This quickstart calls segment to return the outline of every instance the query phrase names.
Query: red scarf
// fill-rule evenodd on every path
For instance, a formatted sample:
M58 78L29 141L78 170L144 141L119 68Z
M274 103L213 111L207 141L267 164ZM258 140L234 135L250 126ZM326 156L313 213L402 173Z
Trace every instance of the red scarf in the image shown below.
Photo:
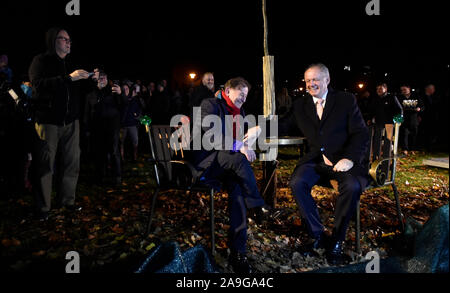
M234 120L235 117L236 115L240 115L240 109L234 105L234 104L226 94L225 91L222 91L222 96L224 99L226 103L226 107L228 111L233 117L233 121L234 121L233 126L233 138L236 139L238 132L239 127L240 129L239 120L239 119Z

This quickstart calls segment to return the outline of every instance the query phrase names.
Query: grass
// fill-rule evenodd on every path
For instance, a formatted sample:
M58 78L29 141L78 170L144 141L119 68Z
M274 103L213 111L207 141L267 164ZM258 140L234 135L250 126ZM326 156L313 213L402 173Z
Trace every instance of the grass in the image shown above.
M84 208L80 213L70 214L61 209L52 211L49 222L41 223L32 219L33 202L31 194L23 193L14 198L0 200L1 271L52 271L63 272L66 264L65 255L68 251L74 250L80 252L82 271L134 271L150 251L160 243L166 241L177 241L183 250L198 244L209 245L208 213L209 196L197 194L190 200L182 193L171 191L163 192L159 198L153 231L149 236L144 235L151 198L155 185L152 167L148 162L148 155L143 155L137 162L124 164L123 185L113 187L92 183L88 177L94 174L91 164L83 161L77 192L77 203ZM298 150L294 148L280 148L279 155L280 165L278 175L278 207L286 211L281 218L267 227L258 227L249 222L249 257L256 262L260 261L260 272L276 272L280 266L286 271L298 272L314 269L310 265L285 263L307 238L295 201L287 184L298 159ZM436 153L430 154L420 152L398 160L397 181L402 208L405 216L423 224L438 207L448 204L449 170L423 166L421 162L423 158L449 155ZM362 230L363 236L362 243L363 253L376 249L388 256L393 254L392 240L398 233L398 224L395 219L395 204L388 186L364 192L361 201ZM221 268L226 266L228 222L227 205L227 193L219 192L216 197L216 236L218 256L216 260ZM315 187L312 193L318 204L322 219L327 229L332 229L335 192L326 188ZM253 164L257 181L262 179L261 161ZM355 235L351 227L346 244L350 250L354 249L353 242ZM271 259L272 266L263 266L262 254ZM186 213L185 206L187 199L191 201L191 210Z

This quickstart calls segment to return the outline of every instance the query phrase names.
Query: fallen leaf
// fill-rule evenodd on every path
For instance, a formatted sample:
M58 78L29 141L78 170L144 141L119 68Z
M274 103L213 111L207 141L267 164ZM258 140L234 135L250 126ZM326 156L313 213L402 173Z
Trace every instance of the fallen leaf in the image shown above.
M149 251L156 246L155 243L151 243L144 249L147 251Z
M119 222L123 222L123 218L121 217L113 217L113 219L112 217L113 221Z
M41 256L45 254L47 252L43 250L39 250L41 251L33 252L32 255L35 256Z
M22 243L18 240L14 238L10 239L3 239L2 241L2 245L6 247L15 246L20 246L21 244Z
M119 227L119 224L116 224L115 226L110 229L116 233L120 234L124 233L124 229Z

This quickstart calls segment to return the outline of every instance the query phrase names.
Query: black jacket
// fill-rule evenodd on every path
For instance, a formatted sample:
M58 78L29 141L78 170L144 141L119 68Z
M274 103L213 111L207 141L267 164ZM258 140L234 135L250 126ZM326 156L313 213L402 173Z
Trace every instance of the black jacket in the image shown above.
M97 125L104 125L109 128L116 129L120 129L120 118L122 103L122 97L117 94L113 94L110 87L106 86L105 88L101 89L96 88L87 95L86 98L84 120L85 125L87 129L91 129Z
M228 139L234 143L235 140L227 135L226 129L233 131L232 130L232 125L227 124L225 117L227 115L231 115L226 108L226 103L224 99L210 98L202 101L201 106L201 121L192 121L193 127L202 128L199 133L192 131L193 136L196 134L200 136L194 137L192 141L198 141L201 145L202 150L194 150L192 153L192 162L199 171L204 171L210 166L217 156L218 151L223 151L230 152L233 150L227 150L226 143L226 139ZM213 125L201 127L198 123L200 123L209 115L215 115L220 117L222 125L221 133L220 137L215 137L211 131L214 126ZM243 136L247 125L241 125L239 132L239 137ZM239 114L245 119L245 113L242 107ZM208 143L207 150L203 148L202 139L204 139L204 143ZM194 149L192 145L190 149Z
M214 92L208 89L205 85L202 84L196 87L195 87L191 96L190 102L189 104L190 108L195 107L199 107L201 103L204 99L213 98L214 98Z
M351 93L340 92L329 89L326 99L326 102L321 120L319 120L313 100L311 96L307 95L294 102L293 110L295 122L298 127L306 137L309 147L308 153L300 159L299 165L315 160L321 160L322 152L334 165L340 160L344 158L351 160L354 164L353 168L349 171L352 175L359 176L366 176L368 172L368 167L367 156L369 141L368 129L357 105L355 97Z
M401 105L396 96L387 93L384 97L374 96L371 101L370 106L371 118L375 118L375 124L384 126L386 124L393 124L393 118L395 115L402 114L403 116L403 109Z
M417 127L419 124L419 113L423 112L424 110L424 104L422 98L413 94L411 94L409 98L405 97L404 95L400 95L399 100L399 101L402 105L403 109L404 120L403 127ZM416 111L416 108L420 108L420 111ZM413 104L411 106L411 103L415 103Z
M152 120L152 124L157 125L168 125L171 119L170 114L171 114L170 107L171 107L170 102L171 98L166 90L160 92L158 91L154 92L151 101L151 107L150 111L151 115L150 116Z
M54 46L58 31L56 29L53 34L49 37L48 46L53 46L48 48L48 52L35 56L29 69L29 75L33 88L33 93L32 97L34 101L36 122L44 124L64 125L70 123L79 118L80 110L80 81L71 82L70 75L75 69L66 58L62 59L55 53Z

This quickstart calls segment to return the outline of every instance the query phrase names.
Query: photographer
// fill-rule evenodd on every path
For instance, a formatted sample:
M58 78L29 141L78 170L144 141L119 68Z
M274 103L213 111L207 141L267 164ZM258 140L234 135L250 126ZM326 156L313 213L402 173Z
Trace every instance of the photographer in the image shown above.
M34 57L29 69L29 75L33 88L33 98L35 102L35 129L39 138L35 148L34 160L36 164L36 177L33 185L35 193L39 220L47 220L51 206L52 178L54 173L55 159L58 150L59 167L56 173L57 187L57 203L59 207L64 207L68 210L80 210L75 205L75 196L80 164L79 130L80 94L80 80L87 79L91 76L87 71L81 69L75 70L66 56L71 53L71 40L66 30L59 28L50 28L46 34L47 52Z
M126 84L124 84L122 89L123 95L123 104L121 118L121 128L120 132L121 150L121 155L123 162L125 158L124 155L125 142L128 136L130 137L133 147L133 160L136 161L137 159L138 145L138 129L139 119L141 115L142 111L142 107L138 96L139 90L139 85L132 85L131 88Z
M94 182L106 182L109 162L107 158L111 159L111 170L113 178L113 183L117 185L121 184L121 171L119 147L120 119L121 89L118 84L108 85L108 81L107 74L102 71L98 73L97 87L87 95L85 109L84 122L86 129L90 134L89 136L93 147L95 158L96 173L98 177Z

